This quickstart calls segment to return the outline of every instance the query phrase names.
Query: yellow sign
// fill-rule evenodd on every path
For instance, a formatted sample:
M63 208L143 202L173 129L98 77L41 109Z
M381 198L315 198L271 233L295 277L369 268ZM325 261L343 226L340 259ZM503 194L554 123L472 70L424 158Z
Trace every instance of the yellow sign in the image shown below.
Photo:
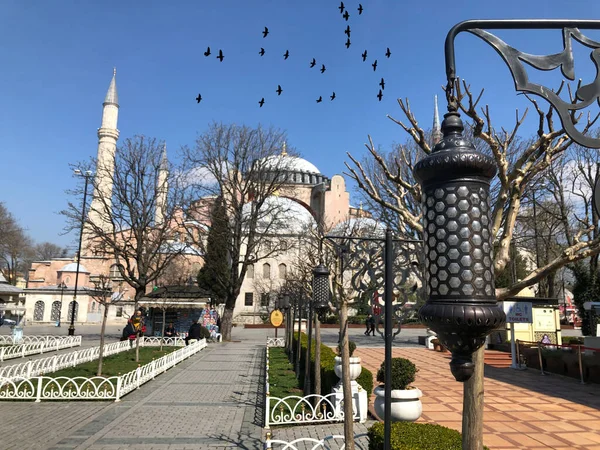
M272 325L272 326L276 327L276 328L281 326L283 322L283 315L281 311L279 310L273 310L270 315L270 321Z

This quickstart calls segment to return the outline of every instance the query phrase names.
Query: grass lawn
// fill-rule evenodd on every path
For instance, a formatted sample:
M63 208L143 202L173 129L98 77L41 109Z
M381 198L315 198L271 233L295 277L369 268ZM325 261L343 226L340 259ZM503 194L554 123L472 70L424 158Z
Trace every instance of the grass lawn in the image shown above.
M303 390L299 387L293 367L289 360L284 348L278 347L273 347L269 349L269 383L270 397L283 398L290 396L303 396ZM298 399L289 399L284 401L289 407L289 409L284 406L282 411L276 400L270 400L270 407L278 409L285 415L290 413L298 403ZM279 416L276 412L275 419Z
M142 366L165 355L181 348L182 347L170 347L164 346L162 352L159 347L139 347L139 362L135 362L135 346L133 349L106 357L103 360L102 377L108 377L122 375L137 368L138 364ZM91 377L96 376L98 363L98 359L71 368L67 368L45 375L53 377Z

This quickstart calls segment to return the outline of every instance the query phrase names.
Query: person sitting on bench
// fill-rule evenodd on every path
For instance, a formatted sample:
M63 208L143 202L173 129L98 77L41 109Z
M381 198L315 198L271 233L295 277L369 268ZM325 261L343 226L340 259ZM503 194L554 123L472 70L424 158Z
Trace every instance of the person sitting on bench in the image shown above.
M186 345L188 345L190 339L197 340L197 341L201 339L203 334L202 331L202 326L199 319L192 324L190 328L187 336L185 340Z

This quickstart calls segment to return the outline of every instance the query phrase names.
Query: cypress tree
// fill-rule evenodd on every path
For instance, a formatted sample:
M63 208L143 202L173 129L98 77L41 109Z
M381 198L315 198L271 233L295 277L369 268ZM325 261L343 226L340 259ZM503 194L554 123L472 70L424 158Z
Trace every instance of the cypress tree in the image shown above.
M229 240L231 236L226 209L221 197L217 197L211 213L211 224L207 238L207 244L203 267L200 270L197 278L199 287L211 293L213 303L218 304L223 303L226 299L230 281L229 244Z

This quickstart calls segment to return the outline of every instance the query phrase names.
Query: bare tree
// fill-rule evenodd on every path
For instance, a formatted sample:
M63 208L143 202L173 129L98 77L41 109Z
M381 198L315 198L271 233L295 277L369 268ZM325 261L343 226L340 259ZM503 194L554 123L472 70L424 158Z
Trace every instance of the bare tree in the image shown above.
M155 139L137 136L132 139L126 139L116 152L113 170L112 165L80 164L79 168L83 171L95 166L94 189L94 198L89 212L84 219L84 234L86 241L86 250L113 260L117 266L124 281L135 290L135 306L171 262L188 249L189 244L177 241L178 230L183 228L183 216L180 206L185 203L184 192L180 178L181 172L168 164L164 155L164 145ZM69 208L62 212L74 223L80 222L81 213L77 204L69 202ZM136 339L136 360L139 360L139 335Z
M29 268L28 263L32 250L33 242L11 213L8 210L3 203L0 203L0 269L9 284L16 284L18 276L25 273Z
M210 229L210 199L221 198L226 209L230 227L228 250L230 281L227 285L224 313L221 321L223 340L230 340L234 307L247 271L248 266L266 258L275 257L283 251L280 240L266 238L278 234L290 224L285 215L289 206L279 197L274 197L286 183L286 169L293 160L280 152L285 136L281 131L272 128L266 129L260 126L254 129L246 126L212 123L206 132L198 137L194 148L184 148L184 156L191 168L188 174L188 180L198 198L209 200L197 202L190 207L190 214Z
M543 110L533 98L528 98L537 114L538 128L536 136L526 140L519 139L518 133L527 115L527 109L522 115L517 111L515 124L511 131L493 126L490 109L487 105L480 109L479 105L482 95L474 97L469 86L465 82L456 84L458 107L471 122L471 130L476 145L494 158L498 167L497 178L493 181L492 212L492 234L495 238L497 251L494 257L494 270L500 274L510 260L510 250L526 188L549 169L552 163L569 149L573 142L565 134L564 129L555 126L552 109ZM425 131L418 123L407 102L399 99L398 103L408 122L392 119L404 129L418 148L418 152L405 152L406 158L387 159L375 147L370 137L367 147L381 174L377 185L370 180L368 172L363 163L349 155L353 164L347 164L351 176L370 199L401 217L403 227L409 227L416 236L422 233L422 223L420 210L414 208L414 201L421 198L420 187L412 178L412 168L417 159L431 152L432 148ZM502 300L543 279L563 266L600 253L600 239L589 235L591 228L573 234L571 241L562 247L558 254L541 267L535 268L523 279L517 281L507 288L497 290L498 299ZM583 132L589 131L595 120L589 118L583 127ZM379 194L382 189L390 195L388 199Z
M98 362L97 372L97 376L101 376L102 374L104 350L106 323L110 306L122 301L125 290L122 285L114 293L111 279L106 275L100 275L96 281L94 290L89 290L89 295L98 303L103 306L103 312L100 336L100 342Z

